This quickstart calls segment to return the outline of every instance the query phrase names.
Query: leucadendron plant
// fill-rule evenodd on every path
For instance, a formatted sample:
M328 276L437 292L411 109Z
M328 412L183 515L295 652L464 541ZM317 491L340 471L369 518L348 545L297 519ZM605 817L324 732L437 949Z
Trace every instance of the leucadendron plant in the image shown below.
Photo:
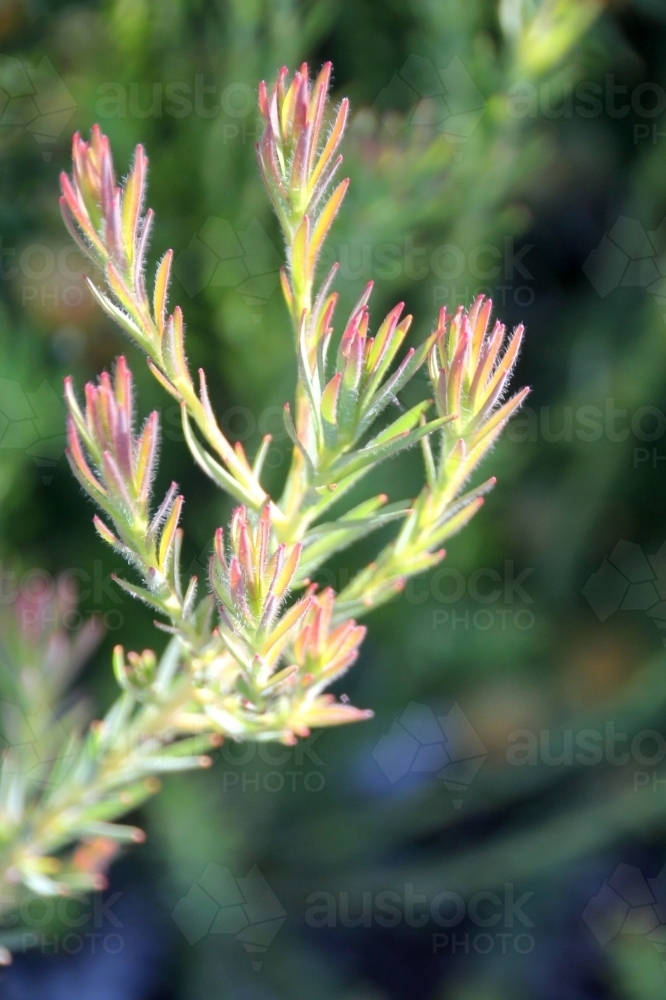
M444 557L443 543L475 516L494 478L464 492L468 480L528 391L504 399L524 331L519 327L508 339L502 323L491 324L491 302L482 297L449 317L443 309L433 331L420 346L401 351L412 321L397 305L370 335L369 283L337 338L334 329L336 264L325 276L318 273L319 254L347 191L348 180L336 181L342 160L338 152L348 116L347 99L334 110L328 100L331 66L327 63L313 82L304 64L290 82L284 67L270 92L260 84L259 108L264 128L257 148L260 170L285 238L286 258L281 285L293 328L299 375L292 404L285 404L284 421L294 449L282 496L270 497L262 484L262 466L271 442L267 435L251 462L240 443L230 444L215 418L203 370L193 375L187 362L183 313L168 303L172 250L163 255L148 291L144 263L154 213L144 210L148 158L140 145L125 183L117 182L108 138L94 125L89 142L74 135L72 177L62 174L62 213L70 234L97 269L87 286L101 307L145 353L153 375L180 406L185 437L196 464L238 504L227 527L214 533L207 580L183 579L180 567L182 499L175 482L160 501L151 496L158 455L159 415L155 411L137 429L131 373L124 357L86 388L82 404L70 379L66 380L70 465L83 488L100 509L93 522L102 539L129 562L131 578L116 583L158 613L156 625L171 637L164 653L114 651L113 665L122 693L105 717L86 728L63 715L68 744L43 762L39 788L6 755L0 785L0 828L4 882L41 895L100 888L105 865L120 842L142 839L142 832L115 820L156 790L158 773L211 763L206 751L224 739L294 742L315 727L359 721L372 714L337 700L325 690L355 662L366 629L354 620L393 597L409 576L429 570ZM375 467L416 444L423 450L424 482L415 497L390 503L383 493L345 509L345 495ZM320 566L334 554L392 521L396 536L339 594L309 582ZM392 406L409 380L426 366L433 396L405 410Z

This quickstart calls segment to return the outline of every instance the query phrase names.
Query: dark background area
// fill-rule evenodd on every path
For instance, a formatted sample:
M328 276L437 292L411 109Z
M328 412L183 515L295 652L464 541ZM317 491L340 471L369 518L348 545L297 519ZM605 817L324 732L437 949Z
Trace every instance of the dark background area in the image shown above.
M151 162L149 203L157 213L151 264L171 245L177 260L171 298L185 309L190 363L205 366L222 426L252 451L294 389L292 334L276 281L282 248L254 160L256 82L273 79L280 65L335 63L334 96L350 95L353 113L343 152L352 187L329 243L341 262L339 318L373 277L373 323L401 298L415 314L414 342L430 331L440 304L453 309L481 292L493 294L496 315L509 325L526 322L527 337L514 382L533 386L527 406L481 469L499 480L480 515L449 545L444 570L414 582L398 600L371 615L362 656L340 690L376 713L370 722L320 735L301 753L224 747L210 772L171 778L137 818L149 839L112 868L113 919L103 918L98 941L27 949L0 978L0 997L48 1000L279 998L360 1000L651 999L665 993L666 893L658 877L666 859L666 659L664 655L666 575L666 277L666 4L652 0L590 6L564 1L549 26L551 4L476 0L265 2L258 0L128 0L74 4L0 0L0 559L28 587L31 567L79 573L83 612L105 615L108 633L80 684L102 708L114 698L110 648L161 647L150 613L113 588L108 576L120 566L91 529L92 512L64 460L62 377L71 372L79 389L124 351L136 375L139 412L162 411L161 480L177 480L185 494L185 564L204 563L211 536L231 507L189 459L175 408L146 370L143 360L91 303L57 211L58 172L69 167L70 134L98 122L111 139L119 173L126 171L135 143L144 142ZM256 864L287 915L264 955L249 954L232 934L207 933L190 945L170 914L211 864L243 878ZM398 778L377 763L382 738L405 730L410 703L425 743L426 721L458 707L483 747L481 766L453 787L412 763ZM377 918L380 892L426 897L454 892L448 925L402 918L393 928ZM367 484L398 499L415 494L420 456L410 453ZM377 549L374 537L338 559L325 582L342 582ZM271 491L277 493L285 472L286 440L278 433L269 459ZM335 903L333 926L316 926L312 896L325 892ZM234 236L225 244L206 245L209 220L224 220ZM586 731L599 734L600 760L578 759ZM514 751L518 738L533 748L519 766ZM212 276L218 259L231 260L221 284ZM505 901L524 896L525 923ZM451 759L464 755L453 734L446 746ZM475 910L476 893L495 894Z

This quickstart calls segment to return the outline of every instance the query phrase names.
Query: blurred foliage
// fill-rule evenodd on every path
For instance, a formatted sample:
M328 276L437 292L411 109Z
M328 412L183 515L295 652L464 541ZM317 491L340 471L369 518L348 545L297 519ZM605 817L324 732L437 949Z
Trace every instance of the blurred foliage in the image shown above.
M0 293L1 423L0 457L0 554L4 570L79 570L84 607L106 614L109 634L83 683L103 707L112 696L109 651L115 640L139 649L150 616L114 591L107 575L117 567L91 529L89 510L63 459L57 405L65 372L80 385L126 349L136 375L142 408L161 407L166 429L161 467L191 498L184 517L187 562L205 561L204 542L227 516L213 487L189 462L174 408L142 366L142 361L83 295L57 209L57 173L68 165L70 133L98 121L111 138L120 168L140 140L151 158L150 203L158 213L151 265L168 245L181 261L175 292L185 311L192 363L206 366L217 411L251 451L265 431L279 428L279 409L294 380L289 320L270 279L253 286L242 262L249 240L264 247L267 275L275 275L282 247L256 168L253 145L258 122L251 104L259 78L273 79L280 64L334 62L336 93L350 95L354 115L344 151L353 186L330 240L342 264L339 286L344 314L370 276L377 279L372 316L381 316L401 297L419 318L414 343L425 337L442 303L451 308L489 290L505 323L526 322L528 336L515 382L534 386L527 420L520 416L492 458L500 483L467 531L451 543L445 566L463 575L417 581L399 600L372 615L367 646L344 691L377 712L371 723L318 737L313 758L279 765L223 751L211 772L171 781L143 815L159 871L137 856L137 877L155 882L165 914L211 863L242 876L256 863L289 915L257 976L239 942L212 934L190 948L173 928L173 996L371 1000L404 996L483 1000L572 996L650 998L663 991L662 958L642 936L600 948L580 915L621 860L654 877L665 861L666 785L651 781L636 789L632 766L510 766L506 751L515 730L547 731L554 754L569 730L664 731L666 695L662 634L646 611L618 611L601 622L582 593L587 581L622 538L656 554L666 537L664 429L653 414L635 422L642 406L666 412L666 330L663 304L640 277L601 296L587 276L589 256L622 216L655 235L656 249L635 254L662 267L659 226L666 212L663 114L637 113L629 100L641 84L666 89L666 16L657 0L615 3L466 0L325 0L116 0L99 4L6 0L0 4ZM418 893L495 891L508 882L534 894L529 905L535 946L531 954L433 955L430 939L410 927L309 929L303 917L313 891L347 891L360 909L361 894L413 883ZM371 753L410 701L442 711L458 702L489 755L457 807L442 781L414 772L391 785ZM48 90L58 106L7 118L20 66L39 67L46 56L65 91ZM487 603L454 589L481 567L524 582ZM437 128L442 103L430 73L455 67L462 121ZM230 224L233 266L214 271L204 226L212 218ZM626 87L595 114L581 114L577 86ZM391 470L390 499L404 498L417 455L408 454ZM368 557L376 540L361 545L332 568L340 582ZM585 433L586 406L611 414L599 435ZM275 491L286 472L279 434L271 454ZM313 771L324 775L321 791L307 791L302 778ZM285 778L281 792L270 789L276 769ZM537 95L525 114L516 95Z

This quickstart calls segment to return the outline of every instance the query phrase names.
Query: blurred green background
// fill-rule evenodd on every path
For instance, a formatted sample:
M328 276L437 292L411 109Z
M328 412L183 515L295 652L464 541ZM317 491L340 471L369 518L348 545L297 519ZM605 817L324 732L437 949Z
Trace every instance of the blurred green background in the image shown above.
M317 735L301 751L224 747L210 772L171 779L139 817L149 841L115 866L110 893L118 892L116 941L75 948L35 948L0 977L0 996L156 1000L222 998L525 1000L658 997L665 992L666 834L666 548L666 255L666 5L658 0L597 4L583 0L354 0L110 0L101 4L0 0L0 553L4 602L12 580L29 590L42 573L74 572L81 584L83 610L104 616L108 634L80 685L101 708L115 696L108 656L113 644L160 647L148 613L112 586L109 574L120 566L92 531L91 511L64 460L62 377L71 372L79 389L124 350L137 377L140 415L157 406L164 417L160 475L185 491L186 565L204 564L212 533L231 507L189 459L173 404L152 380L142 359L91 303L57 209L58 172L69 167L70 134L98 122L111 139L119 172L126 171L135 143L144 142L151 162L149 203L156 211L152 262L169 246L177 252L172 297L186 312L190 362L205 366L222 426L252 451L264 432L275 432L268 483L276 492L287 469L279 411L294 389L292 337L276 280L283 249L254 162L256 84L285 65L334 63L334 96L350 96L353 114L343 153L352 186L329 249L341 261L339 318L372 278L374 322L401 298L415 314L414 338L430 332L437 311L491 293L497 315L510 326L525 321L528 337L515 379L534 388L528 404L481 470L500 481L479 516L450 545L444 567L371 616L363 656L340 690L377 713L370 723ZM234 933L184 934L170 914L211 864L242 880L256 865L284 910L285 920L264 951L248 951ZM420 458L416 452L382 470L373 484L397 499L416 494ZM379 545L375 537L339 559L320 579L340 585ZM396 892L401 919L387 918L382 893ZM438 779L442 759L457 766Z

